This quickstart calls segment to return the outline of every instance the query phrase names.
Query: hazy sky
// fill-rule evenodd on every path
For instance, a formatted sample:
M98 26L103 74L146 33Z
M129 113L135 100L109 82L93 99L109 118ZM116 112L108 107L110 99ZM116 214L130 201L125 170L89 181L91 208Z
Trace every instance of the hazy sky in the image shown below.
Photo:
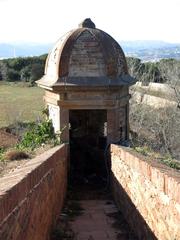
M180 42L180 0L97 0L15 0L0 0L0 42L24 41L43 42L55 42L61 35L74 28L85 18L91 18L95 23L97 28L99 28L107 32L117 40L162 40L170 42Z

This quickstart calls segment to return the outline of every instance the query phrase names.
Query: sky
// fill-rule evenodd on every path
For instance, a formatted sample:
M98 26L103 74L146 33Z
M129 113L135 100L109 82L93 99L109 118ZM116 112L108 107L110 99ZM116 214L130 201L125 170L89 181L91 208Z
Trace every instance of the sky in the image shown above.
M97 28L104 30L112 36L118 41L127 40L160 40L175 43L180 43L180 0L88 0L90 1L82 0L0 0L0 42L8 43L13 42L24 42L47 43L55 42L58 39L65 33L72 29L76 28L81 21L86 18L90 18L95 23Z

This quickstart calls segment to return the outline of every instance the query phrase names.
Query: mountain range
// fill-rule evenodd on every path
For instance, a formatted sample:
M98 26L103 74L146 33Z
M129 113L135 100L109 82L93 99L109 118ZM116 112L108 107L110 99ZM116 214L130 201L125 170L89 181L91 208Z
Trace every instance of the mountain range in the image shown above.
M163 58L173 58L180 59L180 43L171 43L160 41L145 41L140 40L136 41L119 41L120 44L124 51L127 57L128 56L140 58L143 61L157 61ZM0 43L0 59L6 58L19 57L34 56L38 56L47 53L52 49L53 43L46 43L48 44L40 43L31 43L25 42L27 43Z
M127 56L140 58L143 61L157 61L161 59L167 58L171 58L180 59L180 43L171 43L160 41L124 41L120 42L120 44L122 47L126 55Z
M46 43L48 44L40 43L31 43L27 42L25 43L0 43L0 59L4 58L21 57L34 56L38 56L49 52L51 49L53 45L52 43Z

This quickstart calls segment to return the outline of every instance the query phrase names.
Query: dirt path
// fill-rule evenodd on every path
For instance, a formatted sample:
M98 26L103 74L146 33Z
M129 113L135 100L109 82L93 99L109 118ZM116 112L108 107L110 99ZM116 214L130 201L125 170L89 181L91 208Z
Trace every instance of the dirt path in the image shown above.
M66 202L64 209L61 213L55 229L54 228L53 234L51 240L102 240L136 240L123 216L116 206L109 191L95 190L90 190L82 188L74 190L70 192L69 197Z
M129 239L128 237L127 239L127 234L122 228L121 230L121 225L118 219L117 218L118 214L118 210L114 204L113 201L99 200L81 200L80 203L81 207L84 209L82 215L76 217L74 221L70 222L70 226L75 235L75 240L109 240L109 239L113 240L117 239L122 240Z
M0 148L5 148L15 146L13 145L17 144L18 140L18 137L10 133L6 132L6 131L5 127L4 129L0 129Z

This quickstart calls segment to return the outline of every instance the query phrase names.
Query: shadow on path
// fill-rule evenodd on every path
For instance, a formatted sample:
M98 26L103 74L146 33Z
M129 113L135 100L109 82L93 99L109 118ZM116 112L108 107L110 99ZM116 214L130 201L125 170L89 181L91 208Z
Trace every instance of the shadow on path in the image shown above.
M98 191L92 188L84 187L81 186L68 193L69 196L63 211L60 216L59 221L56 227L56 234L51 240L65 239L82 240L132 240L136 240L123 216L119 211L115 205L110 193L101 189ZM59 228L59 236L57 233Z

